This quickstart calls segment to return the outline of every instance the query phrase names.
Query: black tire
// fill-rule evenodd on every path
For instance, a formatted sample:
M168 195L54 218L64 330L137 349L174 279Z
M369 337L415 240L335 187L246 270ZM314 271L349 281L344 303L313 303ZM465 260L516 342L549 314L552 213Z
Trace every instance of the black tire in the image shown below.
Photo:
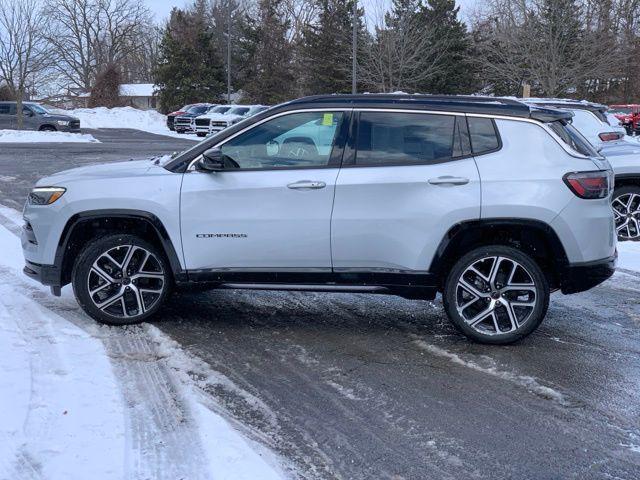
M90 240L78 256L72 271L72 283L75 296L79 304L86 313L99 322L111 325L128 325L142 322L151 317L159 310L171 291L173 284L172 274L168 260L161 250L137 236L128 234L112 234L104 237ZM98 267L115 282L110 282L106 276L100 276L94 266L94 262L98 262ZM123 270L122 265L130 269L131 279ZM103 256L108 252L112 257L112 261ZM129 262L125 262L130 251L132 250ZM94 292L93 297L90 293L91 285ZM115 298L113 305L108 304ZM122 300L116 297L122 295ZM100 287L100 291L94 291Z
M49 132L54 132L58 130L54 127L49 125L45 125L39 128L40 131Z
M489 344L508 344L518 341L533 332L543 320L548 308L550 291L548 281L538 264L529 256L511 247L496 245L474 249L459 259L451 269L445 283L443 295L443 304L449 318L456 328L474 341ZM498 263L497 274L492 284L469 268L473 266L490 279L494 261ZM483 313L488 312L495 305L494 313L472 327L470 320L482 317ZM479 296L460 284L462 281L484 296ZM512 321L510 313L515 316L516 322ZM470 304L474 297L479 299ZM527 306L519 305L527 301ZM508 308L505 303L512 306ZM460 312L458 307L463 307Z
M640 186L634 185L621 186L615 189L612 198L612 207L616 213L615 218L618 241L640 241ZM628 227L618 230L619 226L629 219ZM622 204L628 203L629 198L633 198L628 211Z
M207 134L203 132L197 132L197 136L200 137L205 137Z

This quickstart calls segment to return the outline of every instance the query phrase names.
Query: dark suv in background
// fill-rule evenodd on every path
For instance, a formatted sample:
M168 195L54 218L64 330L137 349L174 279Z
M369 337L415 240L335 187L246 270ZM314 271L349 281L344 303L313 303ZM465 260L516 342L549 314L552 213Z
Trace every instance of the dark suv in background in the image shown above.
M80 132L80 119L68 115L52 113L40 104L32 102L24 102L22 107L23 113L23 129L27 130L48 131ZM0 129L18 129L17 102L4 101L0 103Z

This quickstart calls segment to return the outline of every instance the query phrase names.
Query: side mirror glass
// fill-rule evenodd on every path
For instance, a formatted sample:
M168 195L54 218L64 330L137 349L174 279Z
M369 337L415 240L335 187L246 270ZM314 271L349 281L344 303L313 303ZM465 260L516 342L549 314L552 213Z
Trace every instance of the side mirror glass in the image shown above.
M222 152L220 148L214 148L207 150L203 153L201 158L197 164L199 170L211 172L221 171L225 168L223 156Z

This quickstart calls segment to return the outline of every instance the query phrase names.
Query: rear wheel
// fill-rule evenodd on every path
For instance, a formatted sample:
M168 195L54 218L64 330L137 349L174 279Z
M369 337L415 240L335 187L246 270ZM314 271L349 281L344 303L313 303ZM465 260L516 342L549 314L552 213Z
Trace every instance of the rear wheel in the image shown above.
M52 132L56 131L56 128L52 126L48 125L47 125L40 127L39 131Z
M616 188L613 195L612 206L614 212L616 231L619 241L631 240L636 241L640 240L640 186L629 185Z
M79 304L90 316L102 323L120 325L139 323L156 313L168 295L171 287L170 268L162 252L154 246L134 235L122 234L115 234L91 241L80 254L72 272L72 281L74 293Z
M465 255L453 266L446 280L443 297L443 302L448 315L453 324L468 337L481 343L508 344L523 338L535 330L542 321L547 311L549 299L549 287L548 282L539 266L527 255L513 248L497 245L478 248Z

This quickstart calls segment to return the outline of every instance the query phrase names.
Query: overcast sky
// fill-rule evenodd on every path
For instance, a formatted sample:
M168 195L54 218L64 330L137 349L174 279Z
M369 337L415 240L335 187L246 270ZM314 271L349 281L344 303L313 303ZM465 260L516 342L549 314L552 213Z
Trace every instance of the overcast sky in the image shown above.
M181 7L192 3L192 0L142 0L147 3L151 9L155 13L157 21L162 21L167 18L171 10L174 6ZM479 2L476 0L457 0L457 4L461 5L461 10L464 20L470 14L473 7ZM365 8L369 9L369 5L377 4L377 0L358 0L365 5ZM370 16L372 12L368 12Z

